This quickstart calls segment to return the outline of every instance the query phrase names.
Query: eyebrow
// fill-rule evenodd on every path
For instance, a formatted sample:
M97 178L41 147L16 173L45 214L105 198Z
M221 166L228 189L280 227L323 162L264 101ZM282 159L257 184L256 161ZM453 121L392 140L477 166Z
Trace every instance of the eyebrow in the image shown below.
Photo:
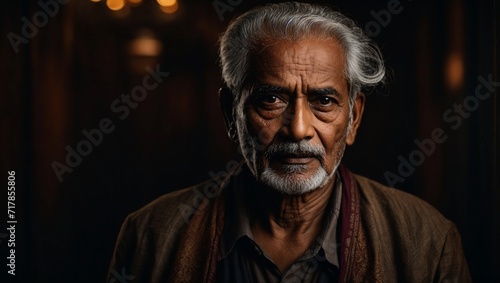
M280 86L264 84L257 87L253 90L253 93L258 94L280 93L284 93L289 94L293 93L293 91L289 89ZM340 97L340 94L335 88L331 87L327 87L323 88L315 88L310 91L308 95L316 96L327 95L333 95L339 97Z
M281 87L273 85L269 85L265 84L266 85L261 85L255 88L253 92L254 93L259 94L278 93L290 93L292 92L288 89Z
M327 88L314 88L310 93L315 96L328 95L333 95L339 97L340 97L340 93L334 88L330 87L325 87Z

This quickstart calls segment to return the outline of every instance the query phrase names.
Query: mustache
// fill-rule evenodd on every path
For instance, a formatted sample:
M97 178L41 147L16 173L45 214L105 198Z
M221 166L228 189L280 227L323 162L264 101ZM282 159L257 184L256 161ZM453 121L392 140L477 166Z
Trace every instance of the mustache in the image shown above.
M270 144L266 151L264 152L264 156L268 159L284 157L293 157L297 158L306 157L313 157L318 159L322 164L325 157L323 157L326 153L324 147L319 145L314 145L304 140L298 142L286 142L274 143Z

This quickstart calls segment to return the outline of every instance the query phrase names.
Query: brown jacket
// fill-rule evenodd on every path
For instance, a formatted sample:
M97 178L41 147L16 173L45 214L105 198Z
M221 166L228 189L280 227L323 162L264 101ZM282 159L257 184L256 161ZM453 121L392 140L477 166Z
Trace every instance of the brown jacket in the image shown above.
M460 236L455 226L432 207L423 201L409 194L382 185L366 178L352 174L342 165L340 171L343 184L341 211L339 222L341 244L339 248L340 270L340 282L470 282L471 280L462 249ZM162 196L143 208L129 215L125 221L120 232L111 264L107 282L112 282L118 276L126 274L129 282L214 282L220 239L223 227L225 197L239 174L235 174L224 180L215 180Z

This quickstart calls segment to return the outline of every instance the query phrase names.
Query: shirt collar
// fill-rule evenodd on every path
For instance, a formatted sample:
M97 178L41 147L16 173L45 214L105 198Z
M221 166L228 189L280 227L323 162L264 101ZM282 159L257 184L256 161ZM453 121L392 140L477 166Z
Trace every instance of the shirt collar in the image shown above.
M336 266L339 267L339 263L337 250L340 245L337 241L337 225L340 213L341 206L342 192L342 181L339 173L337 170L336 175L336 179L333 192L330 198L330 202L327 208L328 210L328 215L324 224L324 228L318 237L318 241L323 249L326 257L327 261Z

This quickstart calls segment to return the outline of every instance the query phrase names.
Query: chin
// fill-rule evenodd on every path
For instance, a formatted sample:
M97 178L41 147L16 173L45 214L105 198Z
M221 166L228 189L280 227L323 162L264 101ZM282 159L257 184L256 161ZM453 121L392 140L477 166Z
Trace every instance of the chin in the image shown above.
M315 172L313 176L308 177L299 172L280 174L270 167L266 167L258 178L261 183L281 193L289 195L299 195L311 192L327 184L333 176L335 169L330 175L321 167Z

